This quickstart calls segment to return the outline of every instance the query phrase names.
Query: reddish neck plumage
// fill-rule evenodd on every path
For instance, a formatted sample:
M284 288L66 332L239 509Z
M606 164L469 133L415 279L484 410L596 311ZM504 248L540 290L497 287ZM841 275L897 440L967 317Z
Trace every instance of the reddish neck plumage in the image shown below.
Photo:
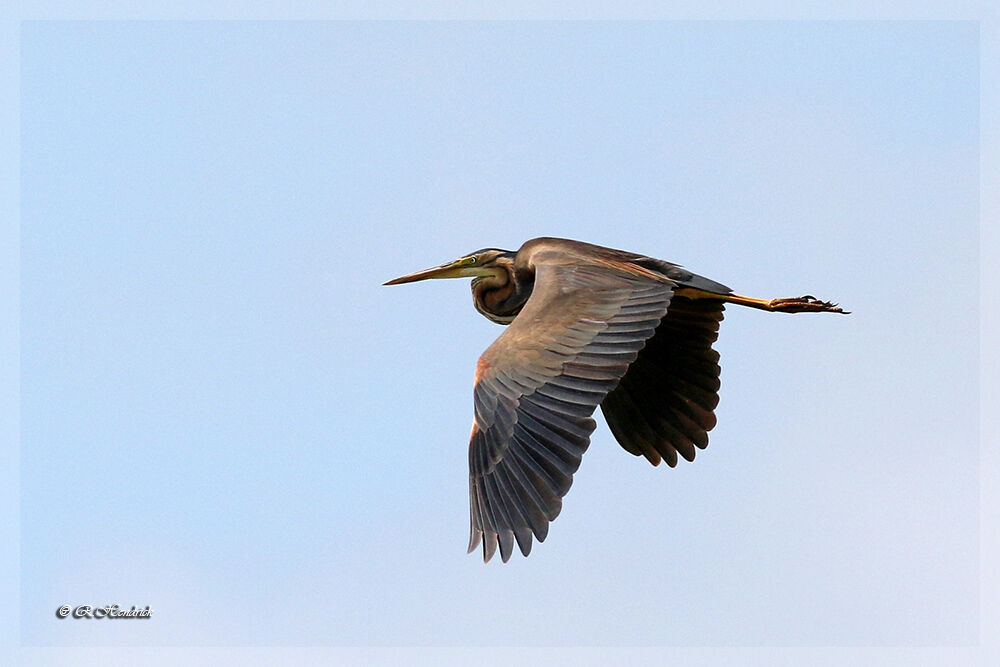
M530 281L519 281L515 276L512 257L509 261L498 261L491 275L478 277L472 280L473 303L478 311L493 322L506 325L512 322L523 306L532 291Z

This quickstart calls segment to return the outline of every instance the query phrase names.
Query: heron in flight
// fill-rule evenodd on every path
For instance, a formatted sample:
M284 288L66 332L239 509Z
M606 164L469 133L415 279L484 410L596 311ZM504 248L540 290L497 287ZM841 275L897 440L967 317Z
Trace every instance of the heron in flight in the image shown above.
M557 517L596 425L592 415L599 405L614 436L625 450L656 465L663 461L673 468L680 457L692 462L697 448L706 448L719 400L719 354L712 349L727 302L773 312L845 312L836 305L810 296L765 300L736 295L730 288L663 260L572 240L541 237L527 242L517 251L485 248L446 264L390 280L387 286L435 278L470 278L475 308L489 320L509 326L479 358L475 372L474 419L469 450L471 527L469 553L482 543L485 562L491 559L498 547L503 561L509 561L515 542L524 556L530 553L533 535L540 543L547 537L549 523Z

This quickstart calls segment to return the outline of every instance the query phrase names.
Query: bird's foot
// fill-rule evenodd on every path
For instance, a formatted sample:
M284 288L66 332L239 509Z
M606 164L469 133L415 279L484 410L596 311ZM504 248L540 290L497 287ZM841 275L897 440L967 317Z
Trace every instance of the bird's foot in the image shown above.
M819 300L809 294L798 298L792 298L772 299L768 305L770 310L777 312L795 313L802 312L828 312L845 314L849 314L849 311L844 311L835 303Z

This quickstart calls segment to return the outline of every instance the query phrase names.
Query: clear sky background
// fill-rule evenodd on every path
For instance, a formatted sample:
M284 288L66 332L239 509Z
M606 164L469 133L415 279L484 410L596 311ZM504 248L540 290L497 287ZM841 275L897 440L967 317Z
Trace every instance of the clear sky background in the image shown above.
M24 24L21 33L21 488L21 642L33 646L160 645L892 646L967 645L979 642L979 33L975 23L46 23ZM662 257L757 297L813 295L842 302L852 316L783 316L729 308L718 345L723 370L719 425L694 464L655 468L623 451L602 422L546 543L504 565L467 555L467 445L474 361L501 330L474 312L465 280L382 288L384 280L488 246L511 248L540 234L574 238ZM75 622L54 617L59 604L113 603L154 607L151 622Z

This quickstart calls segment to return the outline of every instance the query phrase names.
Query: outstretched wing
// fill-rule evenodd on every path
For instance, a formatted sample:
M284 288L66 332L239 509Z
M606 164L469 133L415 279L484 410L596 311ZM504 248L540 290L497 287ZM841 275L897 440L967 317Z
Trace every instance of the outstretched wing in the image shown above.
M671 468L677 464L679 454L688 461L693 461L697 448L704 449L708 444L708 433L716 424L714 411L719 401L719 354L711 347L717 338L724 307L722 300L684 298L678 294L674 296L666 315L616 388L605 397L601 407L608 425L622 447L636 455L642 455L655 465L664 459Z
M510 558L515 540L525 557L530 551L533 536L541 542L547 536L548 524L557 516L596 424L591 415L608 393L614 389L666 313L672 296L672 281L642 267L618 259L571 256L558 249L540 249L532 255L536 275L532 294L517 318L481 356L476 370L475 416L470 445L470 553L482 542L486 562L499 547L503 562Z

